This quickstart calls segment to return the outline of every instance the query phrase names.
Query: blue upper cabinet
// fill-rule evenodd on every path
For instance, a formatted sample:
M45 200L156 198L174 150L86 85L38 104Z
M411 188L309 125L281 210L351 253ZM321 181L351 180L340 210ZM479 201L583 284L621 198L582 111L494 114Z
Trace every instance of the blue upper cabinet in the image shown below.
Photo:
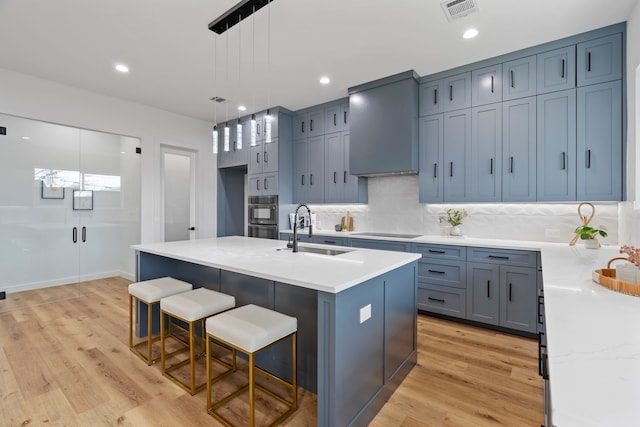
M476 106L499 102L502 101L502 64L497 64L492 66L472 71L472 106Z
M536 97L530 97L509 101L503 103L503 128L502 132L503 142L503 163L502 200L506 202L530 202L536 200Z
M622 78L622 34L615 34L610 36L604 37L586 42L577 44L577 82L578 86L590 85L620 79Z
M567 201L576 199L576 89L550 93L537 96L537 201Z
M622 159L622 97L621 80L582 87L577 90L577 200L615 201L622 199L622 172L623 168Z
M443 168L444 158L444 114L436 114L420 118L419 139L419 151L420 155L419 166L419 201L422 203L442 203L444 200L443 189L443 176L444 172Z
M442 100L442 88L443 80L438 80L436 81L428 82L420 84L420 94L419 115L424 116L439 113L444 111Z
M471 151L471 173L470 177L471 191L471 201L480 202L501 202L502 196L502 103L494 103L485 106L473 107L471 119L472 127L470 153Z
M524 58L504 63L502 72L503 76L503 92L502 96L504 101L536 95L536 56L530 56Z
M444 163L443 167L444 191L444 202L462 202L471 201L471 168L469 167L471 163L471 108L444 113Z
M538 54L537 57L537 93L541 94L575 88L576 63L575 54L575 45L574 45Z
M441 103L442 107L442 111L451 111L464 108L469 108L471 105L471 73L467 72L445 78L441 81L439 86L440 88L435 95L438 103Z
M308 136L311 137L323 135L325 134L325 109L317 109L319 110L310 111L308 118Z

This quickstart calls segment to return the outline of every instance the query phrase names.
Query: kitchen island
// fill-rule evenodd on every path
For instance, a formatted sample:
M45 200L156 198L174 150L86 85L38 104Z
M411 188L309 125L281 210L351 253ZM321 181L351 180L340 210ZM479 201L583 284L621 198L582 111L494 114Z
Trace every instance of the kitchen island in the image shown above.
M136 280L147 280L163 276L170 276L235 296L237 306L253 303L296 317L298 321L298 371L299 385L318 394L318 426L366 425L373 417L416 363L416 331L417 254L350 248L344 248L335 255L307 252L292 253L282 241L232 236L223 238L136 245ZM287 380L290 370L289 342L284 342L259 355L258 364ZM140 323L137 330L146 330L144 310L147 306L138 306ZM322 249L323 245L306 244L307 247Z

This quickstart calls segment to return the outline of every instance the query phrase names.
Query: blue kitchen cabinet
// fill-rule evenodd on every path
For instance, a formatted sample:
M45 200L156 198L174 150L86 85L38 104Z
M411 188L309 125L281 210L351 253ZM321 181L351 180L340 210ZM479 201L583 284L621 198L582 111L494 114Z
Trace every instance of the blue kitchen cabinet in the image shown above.
M221 168L243 166L248 164L249 156L249 145L243 140L241 147L238 143L237 124L239 119L235 119L227 122L221 123L217 126L219 138L218 141L219 146L218 163L218 167ZM228 141L228 146L225 142L225 127L227 127L229 132Z
M500 202L502 197L502 103L496 103L472 108L471 122L472 126L470 151L471 157L470 167L471 171L469 176L470 180L471 193L470 200L476 202Z
M426 82L421 84L419 90L419 115L423 116L436 114L444 111L442 99L443 94L442 93L443 80L441 79L436 81Z
M471 159L471 108L444 113L444 171L444 179L443 190L445 202L462 202L471 201L471 173L470 169Z
M500 266L500 308L499 325L505 327L531 333L537 333L537 269L511 266Z
M577 86L582 86L596 84L614 80L618 80L622 78L622 34L619 33L577 44Z
M349 246L361 248L392 251L412 252L411 247L411 243L407 242L395 241L380 240L370 239L365 239L350 238L348 241Z
M623 168L622 159L622 95L621 80L577 88L577 200L614 201L622 200L622 172Z
M308 112L304 112L302 113L298 113L294 115L293 120L293 137L294 141L299 139L306 138L309 136L308 124L309 116Z
M248 175L248 191L247 189L248 196L273 195L278 195L279 188L278 185L278 171L252 175Z
M351 175L349 169L350 135L348 131L343 131L325 135L325 203L362 203L367 201L367 178Z
M444 200L444 130L444 114L429 115L431 116L420 117L419 140L419 202L424 203L442 203Z
M308 178L307 173L308 141L305 139L293 141L292 148L293 168L292 199L293 203L305 203L307 199Z
M502 64L497 64L485 68L474 70L472 72L472 97L471 95L472 106L478 106L502 101Z
M494 325L499 325L500 307L500 265L467 262L466 317L466 319Z
M536 95L536 55L531 56L503 63L502 67L503 82L502 95L504 101L532 96Z
M576 89L549 93L537 96L537 201L565 201L576 200Z
M538 54L536 59L537 65L537 95L576 88L576 62L575 45L570 46L561 48Z
M296 141L293 144L293 180L292 187L294 203L324 203L324 180L325 138L323 134L322 136L309 138Z
M349 129L348 122L349 107L348 102L342 102L326 107L325 112L324 124L325 128L324 133L326 134L344 131Z
M295 115L293 121L293 136L294 140L316 136L322 135L325 133L324 122L325 111L323 107L311 110L305 110Z
M503 139L502 192L502 202L531 202L536 200L536 96L503 102L502 135Z
M314 243L329 245L344 246L348 245L346 237L323 236L317 236L317 235L312 237L311 241Z
M443 111L450 111L459 109L468 108L471 106L471 73L467 72L442 79L439 91L436 95L438 102L442 104Z

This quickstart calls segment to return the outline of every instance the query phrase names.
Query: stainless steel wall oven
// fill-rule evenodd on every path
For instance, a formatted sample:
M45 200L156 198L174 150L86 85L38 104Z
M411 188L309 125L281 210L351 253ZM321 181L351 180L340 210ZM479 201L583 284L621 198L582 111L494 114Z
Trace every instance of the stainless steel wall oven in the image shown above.
M278 196L250 196L248 199L248 222L247 233L249 237L253 237L274 239L278 239Z

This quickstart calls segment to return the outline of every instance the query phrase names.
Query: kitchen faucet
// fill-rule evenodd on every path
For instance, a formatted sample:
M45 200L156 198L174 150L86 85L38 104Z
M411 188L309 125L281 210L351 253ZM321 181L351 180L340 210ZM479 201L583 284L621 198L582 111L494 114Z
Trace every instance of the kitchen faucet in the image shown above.
M306 204L299 204L296 209L294 214L293 235L293 244L292 248L293 248L292 252L298 252L298 247L297 234L296 232L298 220L297 219L298 210L302 207L306 208L307 211L309 215L309 219L311 219L311 212L309 208ZM309 227L309 237L312 237L312 226L310 222Z

